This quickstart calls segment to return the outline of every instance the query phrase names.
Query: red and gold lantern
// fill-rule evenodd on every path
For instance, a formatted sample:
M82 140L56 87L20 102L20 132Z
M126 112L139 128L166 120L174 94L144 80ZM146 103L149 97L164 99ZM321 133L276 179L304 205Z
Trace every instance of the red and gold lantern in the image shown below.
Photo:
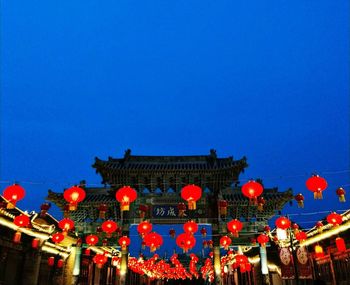
M54 234L53 234L51 238L54 243L59 243L63 241L65 237L65 235L59 232L58 232Z
M330 214L327 217L327 221L328 223L333 225L334 226L338 226L342 223L343 219L341 215L334 212Z
M346 202L345 196L346 192L342 187L341 187L337 189L336 192L337 196L339 197L339 201L342 202Z
M129 211L130 206L130 202L131 203L136 200L137 196L137 192L132 188L129 186L125 186L118 189L118 191L116 193L116 198L119 203L120 203L120 207L121 211Z
M268 236L264 234L260 234L257 238L257 240L261 247L264 247L262 248L266 247L266 243L270 242L269 241L269 237Z
M97 268L101 269L107 261L108 260L107 256L106 256L103 254L96 254L93 258L93 262L96 264Z
M203 238L206 237L207 233L207 232L206 228L203 227L200 231L201 234Z
M228 202L225 200L220 200L219 203L219 212L220 216L224 216L225 217L227 216L227 212Z
M193 234L198 231L198 227L197 223L192 220L187 222L183 225L184 232L189 234Z
M144 219L146 215L146 214L148 211L148 206L143 204L139 205L139 214L141 219Z
M59 259L57 262L57 268L62 268L64 264L64 260L63 259Z
M263 199L265 198L261 196L257 198L257 202L258 208L257 206L258 211L263 211L263 208L266 203L265 199Z
M137 230L139 234L143 239L145 235L146 235L152 231L152 225L151 223L147 221L144 221L142 222L138 225Z
M264 233L265 231L268 235L269 234L271 230L269 226L267 224L264 228Z
M299 208L304 208L304 197L301 193L297 193L299 194L295 195L294 199L296 200L298 207Z
M336 243L336 245L338 252L342 252L346 251L346 245L344 239L340 237L337 237L335 241Z
M192 249L195 245L196 244L196 240L193 235L187 233L183 233L179 235L178 236L176 239L176 244L181 248L182 248L184 253L188 252L188 250Z
M130 240L127 236L123 236L119 238L118 242L121 247L122 250L126 250L127 248L130 244Z
M174 238L176 233L175 229L171 228L169 231L169 235L173 238Z
M40 208L41 212L40 210L40 217L45 217L48 211L51 207L51 204L49 203L43 203Z
M230 240L232 239L227 236L224 236L220 238L220 243L221 247L222 247L226 250L228 250L229 246L230 246L232 241Z
M239 235L239 231L241 231L243 227L243 226L242 222L238 221L240 220L234 219L232 220L231 221L227 223L227 229L231 232L234 237L238 237Z
M61 220L58 224L59 227L62 231L64 235L68 235L67 234L70 230L74 229L74 221L68 218L65 218Z
M55 262L55 258L52 256L48 258L48 266L52 267L53 265L54 267Z
M242 194L248 198L249 198L250 202L250 204L256 205L257 203L257 197L261 195L263 192L263 186L259 183L253 180L250 180L242 186Z
M153 232L148 234L144 237L145 244L146 242L146 246L150 247L150 252L153 252L163 244L163 240L162 236L157 233Z
M39 247L40 239L38 238L33 238L32 243L32 247L33 249L37 249Z
M3 196L8 202L7 207L8 209L12 209L15 208L17 202L25 197L25 192L24 188L17 184L13 184L15 185L8 186L3 192Z
M299 232L295 234L295 237L300 243L306 240L307 238L307 234L305 232L301 231L300 231Z
M202 190L199 186L195 185L191 184L193 185L188 185L182 188L181 193L181 198L188 202L188 206L189 210L195 210L196 208L196 201L197 201L201 198L202 194Z
M185 216L186 206L184 203L180 203L177 205L178 211L178 215L179 217L183 217Z
M323 248L319 245L317 245L314 247L315 255L318 259L319 258L324 256L324 252Z
M319 233L321 233L323 230L323 223L321 221L317 221L319 222L316 222L315 228L316 227Z
M111 220L106 220L108 221L103 222L101 226L102 230L106 233L107 238L110 238L112 236L113 232L115 232L116 231L118 227L117 223Z
M287 230L291 225L291 223L289 219L283 216L282 216L278 218L275 222L276 227L283 230Z
M323 197L322 193L327 187L327 182L324 178L319 176L320 175L313 175L313 176L309 178L306 182L306 185L307 189L313 192L314 192L314 199L322 199Z
M14 219L14 223L17 227L21 228L22 227L27 227L29 225L30 221L29 217L23 214L19 214L21 215L15 217ZM20 243L21 241L21 232L18 230L14 235L13 242L16 243Z
M69 210L71 211L75 211L77 208L78 203L84 200L86 196L85 190L80 187L76 186L74 186L65 190L63 194L64 199L69 203Z
M91 234L87 236L86 237L85 239L86 243L90 246L94 246L98 243L99 239L98 236Z

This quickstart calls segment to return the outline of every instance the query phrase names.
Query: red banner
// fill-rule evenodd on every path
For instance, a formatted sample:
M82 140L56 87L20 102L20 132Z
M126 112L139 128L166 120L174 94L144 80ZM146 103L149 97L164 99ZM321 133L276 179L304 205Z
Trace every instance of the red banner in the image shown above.
M297 264L298 278L301 279L312 279L312 270L311 263L309 257L308 251L307 251L306 247L298 247L297 252L296 250Z
M289 248L280 248L279 253L279 255L281 263L281 275L282 279L294 279L295 277L295 273L293 261L293 257L291 252Z

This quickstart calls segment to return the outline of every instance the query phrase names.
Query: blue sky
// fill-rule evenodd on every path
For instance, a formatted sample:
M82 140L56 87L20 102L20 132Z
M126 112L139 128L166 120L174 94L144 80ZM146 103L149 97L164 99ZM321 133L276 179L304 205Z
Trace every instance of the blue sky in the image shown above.
M125 149L132 148L133 154L154 155L179 155L208 154L210 148L215 148L219 156L248 157L249 168L241 179L261 177L267 187L279 186L281 190L291 187L306 196L305 210L287 206L285 213L303 213L346 208L348 204L339 204L334 191L341 184L350 193L349 136L349 4L347 0L291 1L197 1L65 1L3 1L1 9L1 130L0 181L18 181L27 189L28 195L19 205L29 209L38 208L50 188L56 192L85 178L89 184L100 184L100 179L91 167L95 156L102 158L122 156ZM323 201L315 201L305 187L305 181L312 172L324 174L330 184ZM296 216L295 220L303 221L303 216ZM329 174L340 170L345 172ZM324 215L316 215L316 220Z

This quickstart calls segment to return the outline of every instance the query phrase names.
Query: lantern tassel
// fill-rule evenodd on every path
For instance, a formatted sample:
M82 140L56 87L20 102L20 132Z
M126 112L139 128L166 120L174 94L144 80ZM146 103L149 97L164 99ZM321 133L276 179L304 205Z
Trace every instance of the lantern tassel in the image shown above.
M314 199L323 199L323 196L322 191L318 191L314 192Z
M346 202L345 195L341 194L343 195L339 195L339 201L342 202Z
M188 202L188 206L189 210L196 210L196 201L190 200Z

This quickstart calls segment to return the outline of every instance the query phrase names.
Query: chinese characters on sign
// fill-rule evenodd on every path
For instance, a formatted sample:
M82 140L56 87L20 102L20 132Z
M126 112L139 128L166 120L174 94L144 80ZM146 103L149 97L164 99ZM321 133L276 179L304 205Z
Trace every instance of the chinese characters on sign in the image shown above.
M159 205L157 206L153 206L152 215L153 217L160 218L168 218L177 217L178 215L178 210L176 206L164 205Z

